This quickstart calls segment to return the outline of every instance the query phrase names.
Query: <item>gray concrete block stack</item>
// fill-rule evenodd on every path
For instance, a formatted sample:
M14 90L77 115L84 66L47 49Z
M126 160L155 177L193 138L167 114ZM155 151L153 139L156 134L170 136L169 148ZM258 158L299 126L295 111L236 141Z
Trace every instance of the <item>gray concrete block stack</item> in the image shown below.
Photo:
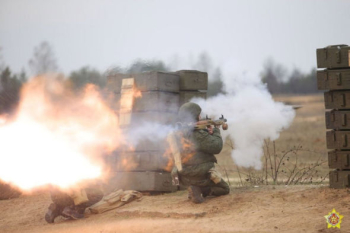
M326 132L327 148L332 150L328 152L329 168L335 169L329 172L330 188L346 188L350 187L350 47L346 45L335 45L317 49L317 67L323 69L317 71L318 90L327 90L324 94L326 112L325 114L327 133Z
M113 97L110 102L111 106L122 119L121 113L123 94L123 80L133 78L134 85L137 90L141 91L141 97L134 98L133 106L127 121L121 125L122 131L126 134L145 123L157 123L165 125L171 125L176 123L178 110L181 105L194 97L206 98L206 93L208 82L208 78L207 73L190 70L169 73L161 72L146 72L138 74L116 74L109 76L107 86L109 91ZM156 141L147 139L142 139L134 148L126 147L120 147L111 155L107 157L107 161L113 174L114 174L110 182L114 187L144 191L160 191L164 192L175 191L177 187L172 186L169 170L169 156L165 154L167 145L165 139ZM149 132L151 138L153 133L151 128Z
M180 78L180 83L179 87L180 93L180 105L189 101L193 98L201 98L206 99L207 95L208 83L208 75L206 72L202 72L190 70L180 70L182 71L177 71L176 74L178 74Z

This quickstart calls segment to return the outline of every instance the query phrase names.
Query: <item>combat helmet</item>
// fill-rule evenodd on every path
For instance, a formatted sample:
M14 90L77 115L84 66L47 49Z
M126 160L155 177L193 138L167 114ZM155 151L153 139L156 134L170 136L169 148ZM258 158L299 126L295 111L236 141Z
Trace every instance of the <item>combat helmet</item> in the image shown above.
M181 122L193 122L197 121L197 118L200 114L202 110L200 106L198 104L190 102L183 104L180 108L178 114L178 120Z

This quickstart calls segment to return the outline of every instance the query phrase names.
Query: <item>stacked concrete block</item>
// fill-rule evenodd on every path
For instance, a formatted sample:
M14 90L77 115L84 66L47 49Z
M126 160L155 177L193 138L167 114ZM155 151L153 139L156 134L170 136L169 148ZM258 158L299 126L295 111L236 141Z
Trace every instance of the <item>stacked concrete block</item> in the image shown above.
M332 150L328 154L329 167L334 170L330 171L329 178L331 188L346 188L350 187L350 47L346 45L336 45L318 49L317 50L317 67L324 69L317 71L318 90L328 90L324 93L325 107L327 110L325 114L327 133L326 132L327 148Z
M159 72L146 72L138 74L116 74L108 77L108 89L111 97L110 104L123 122L120 126L125 135L129 134L132 130L146 123L151 123L165 125L172 125L176 123L178 110L181 105L194 97L206 98L206 93L208 82L208 78L207 73L196 71L180 71L171 73ZM169 172L169 156L167 152L167 144L165 140L153 140L145 138L132 148L128 146L121 146L109 156L107 158L110 169L114 174L110 182L116 185L116 188L124 188L133 189L141 191L175 191L176 187L171 185L171 178ZM128 83L132 84L137 91L140 91L141 97L135 97L130 113L122 113L123 104L121 100L125 97L125 85L128 86ZM152 130L149 133L152 138Z
M114 176L110 179L110 183L115 185L115 187L119 189L130 190L144 191L151 192L173 192L178 189L172 185L172 181L169 173L163 172L152 172L148 171L140 172L130 171L128 172L115 172ZM106 192L115 190L113 186L109 186Z
M180 93L180 105L190 101L193 98L201 98L206 99L207 95L208 83L208 75L206 72L202 72L190 70L180 70L182 71L177 71L176 74L178 74L180 78L180 83L179 87Z

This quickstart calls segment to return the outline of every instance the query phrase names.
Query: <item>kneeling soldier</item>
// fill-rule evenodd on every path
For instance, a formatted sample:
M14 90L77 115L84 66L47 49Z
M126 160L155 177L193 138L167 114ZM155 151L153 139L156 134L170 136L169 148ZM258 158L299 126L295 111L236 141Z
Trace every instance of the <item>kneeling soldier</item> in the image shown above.
M178 158L172 147L172 152L174 156L175 164L172 171L172 176L177 177L181 184L188 186L189 198L193 203L202 203L205 197L210 195L215 196L225 195L229 193L230 189L227 183L222 179L220 174L215 169L215 164L217 160L214 154L219 154L223 146L223 141L218 127L203 129L197 129L194 127L182 127L176 134L176 140L180 148L178 151ZM178 115L179 119L183 125L188 125L193 123L199 121L201 110L200 106L194 103L186 103L181 106Z

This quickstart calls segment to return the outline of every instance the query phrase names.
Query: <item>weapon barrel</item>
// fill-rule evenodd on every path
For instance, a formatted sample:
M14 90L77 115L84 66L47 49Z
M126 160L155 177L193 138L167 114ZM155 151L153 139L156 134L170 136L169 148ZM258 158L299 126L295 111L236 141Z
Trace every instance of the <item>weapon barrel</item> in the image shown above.
M224 119L220 119L218 120L203 120L196 122L195 127L198 129L204 129L208 126L212 125L217 126L222 125L223 130L227 130L228 128L228 126L226 122L228 120Z

